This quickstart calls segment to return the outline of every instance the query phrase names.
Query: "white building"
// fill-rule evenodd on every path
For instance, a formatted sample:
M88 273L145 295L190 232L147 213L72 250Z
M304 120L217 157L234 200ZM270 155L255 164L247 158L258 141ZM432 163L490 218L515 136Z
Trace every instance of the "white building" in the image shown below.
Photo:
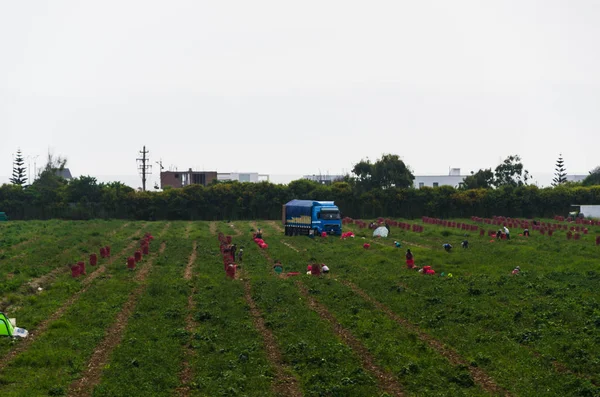
M460 175L460 168L451 168L449 174L450 175L423 175L419 176L415 175L415 178L413 182L413 187L417 188L428 187L450 186L454 187L458 187L467 175Z
M265 174L253 173L217 173L217 181L229 181L250 182L255 183L265 181L269 181L269 175Z

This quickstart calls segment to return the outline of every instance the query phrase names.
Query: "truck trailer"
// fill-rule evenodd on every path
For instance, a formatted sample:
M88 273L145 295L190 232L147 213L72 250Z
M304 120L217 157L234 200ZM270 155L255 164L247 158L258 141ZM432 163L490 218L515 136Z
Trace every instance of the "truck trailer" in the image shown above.
M323 232L329 234L342 235L342 223L339 208L331 201L299 200L295 199L283 205L282 214L282 220L285 230L285 235L319 235Z

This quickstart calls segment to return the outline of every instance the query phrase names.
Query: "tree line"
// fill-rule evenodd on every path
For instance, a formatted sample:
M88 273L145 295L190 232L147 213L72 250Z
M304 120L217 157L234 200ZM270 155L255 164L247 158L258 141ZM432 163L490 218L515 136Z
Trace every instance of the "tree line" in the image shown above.
M283 204L293 199L334 200L344 215L354 218L372 218L380 216L410 218L425 216L448 218L476 216L487 217L498 215L514 217L548 217L568 214L571 204L600 204L600 183L589 187L576 184L561 184L555 187L540 188L526 184L528 176L517 156L511 156L492 173L493 184L473 187L467 179L460 187L443 186L435 188L411 188L414 175L397 155L385 155L374 163L363 159L344 180L327 185L307 180L297 180L285 185L262 182L258 183L220 182L208 186L194 185L157 192L140 192L119 182L99 183L94 177L84 176L67 181L56 173L65 166L66 160L61 158L51 159L31 185L7 184L0 186L0 212L7 212L11 219L49 219L53 218L74 219L111 218L146 220L213 220L280 219Z

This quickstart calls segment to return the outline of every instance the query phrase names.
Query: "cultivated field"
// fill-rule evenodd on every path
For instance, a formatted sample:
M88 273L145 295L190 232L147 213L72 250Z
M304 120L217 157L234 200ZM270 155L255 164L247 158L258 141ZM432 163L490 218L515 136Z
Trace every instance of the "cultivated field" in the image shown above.
M421 223L425 231L418 233L393 227L388 239L372 240L369 230L350 224L343 227L356 233L355 239L285 237L279 221L219 222L32 221L0 223L0 309L31 333L26 340L0 339L0 392L2 396L278 396L472 396L495 395L520 396L600 396L600 246L594 245L600 226L594 226L578 240L568 240L562 229L551 236L532 230L530 238L519 236L520 230L512 227L510 240L494 241L478 232ZM221 231L245 251L235 280L226 279L218 236ZM146 232L153 235L149 251L132 271L126 267L126 257L133 256ZM431 277L406 268L404 254L407 247L414 253L417 266L431 265L437 274ZM312 257L330 267L331 273L320 278L306 275L306 267ZM109 244L112 257L99 259L97 266L89 266L89 254ZM268 249L261 249L251 240L252 230L261 227ZM87 273L73 279L69 265L85 259ZM283 263L284 272L300 272L299 276L279 277L272 269L274 259ZM441 246L448 241L455 247L449 254ZM471 248L459 248L466 235ZM520 266L521 274L510 275L515 266ZM393 240L402 242L402 248L394 247ZM487 230L499 227L479 224Z

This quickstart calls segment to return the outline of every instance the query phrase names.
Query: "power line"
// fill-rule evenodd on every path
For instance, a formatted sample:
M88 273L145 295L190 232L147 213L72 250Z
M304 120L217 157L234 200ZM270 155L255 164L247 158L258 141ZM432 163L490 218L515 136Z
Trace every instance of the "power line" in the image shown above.
M146 155L150 153L146 149L143 145L143 150L139 152L142 156L141 158L137 158L136 160L138 163L138 170L142 177L142 190L146 192L146 185L147 175L150 175L152 166L149 162L150 162L149 157Z

